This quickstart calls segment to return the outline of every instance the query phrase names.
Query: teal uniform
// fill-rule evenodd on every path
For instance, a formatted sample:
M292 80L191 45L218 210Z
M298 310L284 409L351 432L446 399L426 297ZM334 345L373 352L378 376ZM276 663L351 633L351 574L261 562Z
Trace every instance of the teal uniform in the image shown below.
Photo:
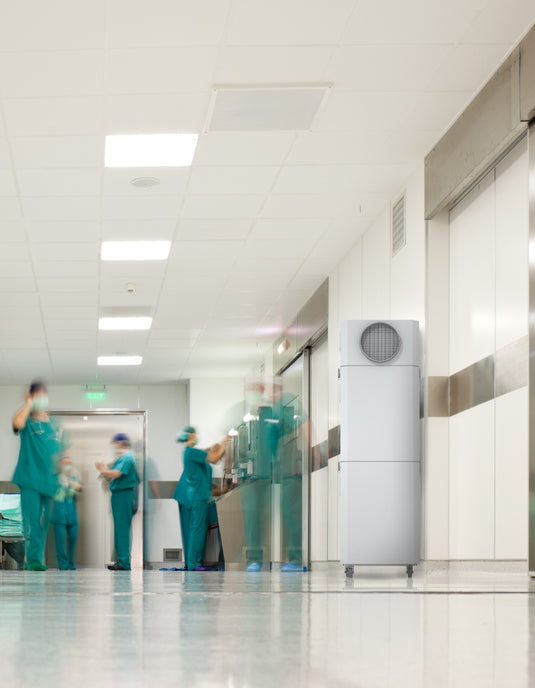
M183 544L184 556L186 567L190 570L203 565L205 554L208 523L208 511L212 493L212 467L207 461L208 452L190 447L186 447L183 456L184 467L183 472L174 494L174 498L179 504L179 510Z
M56 492L57 486L56 460L59 453L67 447L60 426L52 419L45 422L38 421L30 416L22 430L14 432L20 435L20 449L18 461L12 481L20 487L27 564L43 562L46 539L50 517L52 498Z
M122 473L121 477L110 480L111 502L114 525L114 536L117 561L126 571L131 569L130 555L131 535L131 522L134 514L135 500L135 492L139 480L135 466L135 460L132 452L128 451L117 458L111 467L112 470L117 470Z
M78 530L78 520L76 504L76 496L77 492L68 482L69 478L79 483L81 482L77 473L72 473L68 474L61 474L59 478L59 485L56 493L54 497L54 505L52 517L52 521L54 528L56 551L58 567L63 570L69 569L75 570L74 555ZM67 541L67 551L65 547Z

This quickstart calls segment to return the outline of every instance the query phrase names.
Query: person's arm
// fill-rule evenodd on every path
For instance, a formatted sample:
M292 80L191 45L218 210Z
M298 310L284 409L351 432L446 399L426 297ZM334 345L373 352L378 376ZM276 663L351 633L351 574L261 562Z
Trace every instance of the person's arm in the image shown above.
M33 402L32 398L28 392L25 398L25 402L24 406L20 408L14 416L12 422L14 430L19 431L25 428L27 421L32 409Z
M207 459L206 459L209 463L214 464L218 462L223 456L227 448L230 438L226 437L222 442L215 445L208 450Z
M95 465L96 467L104 478L109 481L119 478L124 475L122 472L116 469L111 469L103 462L97 462Z

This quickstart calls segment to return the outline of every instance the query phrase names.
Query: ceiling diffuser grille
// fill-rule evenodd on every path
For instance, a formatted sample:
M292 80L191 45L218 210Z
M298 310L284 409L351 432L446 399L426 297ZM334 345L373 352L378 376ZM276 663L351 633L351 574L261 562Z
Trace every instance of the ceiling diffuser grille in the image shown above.
M392 228L392 256L396 255L398 251L404 247L406 243L406 233L405 210L405 193L403 193L399 199L392 205L392 218L391 222Z

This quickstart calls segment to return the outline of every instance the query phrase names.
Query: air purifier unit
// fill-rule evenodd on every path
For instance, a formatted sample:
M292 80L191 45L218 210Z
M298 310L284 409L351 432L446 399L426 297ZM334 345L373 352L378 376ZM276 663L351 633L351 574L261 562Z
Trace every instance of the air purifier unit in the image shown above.
M404 565L412 578L413 568L420 560L420 508L421 497L420 428L420 381L419 328L418 321L346 321L341 324L341 424L340 429L341 453L340 466L341 514L341 562L346 568L346 575L353 576L355 565Z

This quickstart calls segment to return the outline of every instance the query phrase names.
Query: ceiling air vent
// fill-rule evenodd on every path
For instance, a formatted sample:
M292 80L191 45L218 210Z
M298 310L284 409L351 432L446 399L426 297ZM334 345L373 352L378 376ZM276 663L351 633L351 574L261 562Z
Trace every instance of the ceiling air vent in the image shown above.
M304 131L309 130L332 85L330 84L305 84L299 85L239 86L217 85L212 88L212 95L205 130L209 132L282 131Z
M406 216L405 209L406 195L404 191L403 193L393 205L392 208L392 217L391 221L392 231L392 255L394 256L406 245Z

